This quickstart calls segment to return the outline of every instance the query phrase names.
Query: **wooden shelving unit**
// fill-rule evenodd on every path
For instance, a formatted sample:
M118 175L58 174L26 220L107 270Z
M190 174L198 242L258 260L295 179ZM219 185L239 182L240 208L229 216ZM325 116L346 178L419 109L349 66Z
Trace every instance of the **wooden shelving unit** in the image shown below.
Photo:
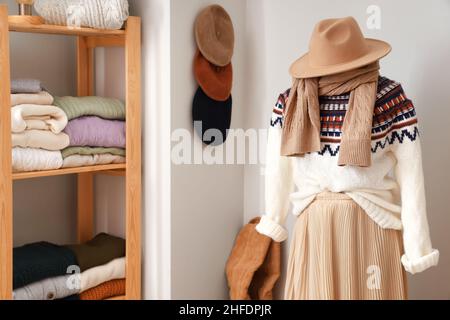
M126 295L115 300L135 300L141 298L141 22L139 17L129 17L123 30L102 30L87 28L72 29L64 26L44 25L36 25L9 20L7 6L0 5L0 150L1 154L0 165L0 300L12 299L13 206L12 202L13 198L12 187L14 180L20 180L70 174L77 174L77 233L79 242L84 242L93 237L94 206L93 183L95 174L104 174L126 176L126 206L125 210L126 222ZM34 172L12 173L11 155L10 84L9 32L19 32L75 36L77 40L77 91L79 96L94 95L94 48L99 47L121 46L125 48L126 88L126 164L114 164Z

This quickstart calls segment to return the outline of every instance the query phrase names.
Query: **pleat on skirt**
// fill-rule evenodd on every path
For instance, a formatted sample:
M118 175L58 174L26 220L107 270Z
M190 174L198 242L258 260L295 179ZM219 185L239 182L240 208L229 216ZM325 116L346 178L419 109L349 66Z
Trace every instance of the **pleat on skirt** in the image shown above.
M316 198L297 219L295 226L289 255L287 277L285 291L285 300L388 300L407 299L407 284L405 272L401 263L403 248L401 231L381 228L350 197L343 193L324 192L316 196Z

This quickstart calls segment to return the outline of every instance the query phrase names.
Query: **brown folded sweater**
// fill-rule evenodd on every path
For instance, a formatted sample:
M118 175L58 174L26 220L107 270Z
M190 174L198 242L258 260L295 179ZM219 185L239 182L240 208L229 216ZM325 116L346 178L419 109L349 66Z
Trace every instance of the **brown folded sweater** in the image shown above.
M74 253L81 271L82 272L93 267L105 264L117 258L125 256L125 240L121 238L109 235L105 233L100 233L99 235L84 244L72 245L65 246L68 248Z
M125 279L115 279L117 280L112 280L99 285L95 287L85 291L80 294L80 300L102 300L107 299L112 297L121 296L125 295L125 288L126 283Z

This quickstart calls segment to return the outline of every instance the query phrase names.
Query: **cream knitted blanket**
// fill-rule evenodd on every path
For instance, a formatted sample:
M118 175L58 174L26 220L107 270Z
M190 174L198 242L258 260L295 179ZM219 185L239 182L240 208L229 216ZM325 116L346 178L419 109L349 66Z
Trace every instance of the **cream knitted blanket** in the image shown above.
M54 133L60 133L66 127L68 120L66 115L63 110L55 106L31 104L21 104L11 108L11 128L13 133L20 133L30 129L43 130L48 130Z
M34 148L39 148L52 151L57 151L61 150L65 148L69 145L70 141L69 136L64 133L55 134L49 131L39 130L25 130L24 132L18 133L12 133L12 143L13 147Z
M34 6L37 13L49 24L80 26L101 29L120 29L128 18L129 12L128 0L36 0Z

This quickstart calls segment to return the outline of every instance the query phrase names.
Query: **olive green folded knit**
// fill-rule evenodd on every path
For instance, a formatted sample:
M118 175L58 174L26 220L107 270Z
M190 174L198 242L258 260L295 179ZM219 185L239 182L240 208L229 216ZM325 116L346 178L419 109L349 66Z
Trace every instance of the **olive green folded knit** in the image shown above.
M73 245L67 245L66 247L70 249L74 254L77 260L79 266L82 272L88 269L105 264L117 258L125 257L125 240L121 238L109 235L105 233L101 233L91 240L83 244Z
M66 114L69 120L84 116L97 116L105 119L114 120L125 120L126 111L125 110L125 106L123 102L117 99L98 97L94 96L80 97L74 97L69 96L65 97L54 97L54 105L62 109Z
M107 154L111 154L113 155L125 157L126 153L125 149L117 148L92 147L70 147L66 148L61 151L63 159L73 155L86 155Z

